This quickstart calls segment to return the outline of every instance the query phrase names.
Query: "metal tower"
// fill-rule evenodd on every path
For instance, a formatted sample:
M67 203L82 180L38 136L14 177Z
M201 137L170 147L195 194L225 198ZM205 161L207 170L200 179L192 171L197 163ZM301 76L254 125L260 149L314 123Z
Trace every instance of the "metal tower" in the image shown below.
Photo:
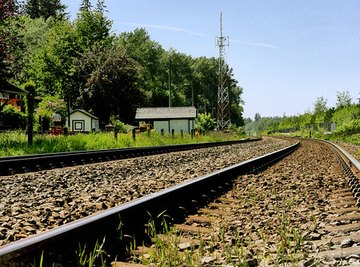
M219 130L223 130L229 126L230 120L230 114L229 93L228 88L226 84L227 80L226 79L226 74L225 53L225 46L229 46L229 37L224 37L222 29L222 12L220 15L220 35L217 39L217 45L219 48L219 62L218 85L217 108L217 126Z

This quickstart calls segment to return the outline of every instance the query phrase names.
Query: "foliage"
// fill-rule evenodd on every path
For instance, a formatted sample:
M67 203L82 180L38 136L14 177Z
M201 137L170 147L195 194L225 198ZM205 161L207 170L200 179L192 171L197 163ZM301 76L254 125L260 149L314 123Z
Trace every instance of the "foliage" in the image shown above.
M66 109L66 105L63 99L62 99L58 96L45 96L38 105L38 106L35 111L35 116L36 118L43 117L49 120L52 118L55 113L59 113L64 117Z
M17 69L18 65L16 64L19 55L19 51L23 49L23 45L21 37L19 33L21 26L18 21L17 6L13 0L0 0L0 78L11 78L16 76Z
M84 134L81 133L73 135L61 135L59 136L43 134L34 135L34 141L32 145L28 145L27 140L27 136L25 132L17 131L7 131L0 133L0 157L8 156L32 154L60 152L71 151L94 150L102 149L121 148L133 147L158 146L172 144L186 144L191 143L214 142L229 140L237 140L241 137L237 134L227 134L220 132L210 132L204 136L197 136L193 139L189 133L182 136L179 134L175 134L174 138L169 134L162 135L156 132L151 132L150 136L146 133L141 133L136 135L136 141L133 140L131 133L118 134L117 140L112 132L104 132Z
M58 96L66 102L67 110L81 108L93 113L100 118L101 124L107 123L112 115L127 123L133 123L136 108L140 106L168 106L170 101L171 106L195 106L200 113L209 112L213 117L216 115L218 78L218 59L203 57L196 58L172 49L166 50L158 43L151 39L145 29L139 29L117 35L111 32L112 22L105 15L106 8L104 0L98 0L94 8L90 1L82 0L76 20L71 22L63 12L63 6L59 0L26 0L24 9L28 14L18 14L13 6L0 14L5 17L0 23L0 70L2 77L11 77L14 84L23 84L30 80L35 82L36 94L41 97L49 96ZM234 78L233 71L230 66L226 66L226 82L229 92L232 125L243 126L243 102L241 98L243 90ZM10 3L11 1L0 0Z
M5 105L0 114L2 125L0 125L0 128L15 129L25 129L26 127L27 117L24 113L17 110L11 105Z
M294 116L274 117L261 117L261 115L257 113L254 120L248 119L245 128L246 133L249 135L253 135L275 133L290 133L305 136L309 136L310 132L317 136L322 137L324 133L328 133L332 130L336 136L336 134L354 134L360 132L359 122L360 122L360 104L350 104L351 98L347 92L337 92L337 96L338 100L335 107L328 108L326 105L326 100L322 97L316 99L313 112L307 112L303 114Z
M360 120L360 105L352 105L341 108L338 108L334 113L332 119L333 117L333 122L336 123L337 127L336 131L339 132L359 132L358 123Z
M51 17L57 18L61 19L65 17L65 10L66 6L62 4L60 0L27 0L24 5L24 12L28 15L33 19L36 18L44 18L45 20Z
M110 122L113 126L116 132L117 131L119 133L128 133L133 127L129 125L127 125L121 121L116 118L116 116L111 116L110 118Z
M210 131L215 129L216 125L216 123L214 119L212 118L210 113L200 113L196 119L196 128L202 132L204 131L205 132Z
M134 120L136 108L143 102L144 97L141 91L136 87L134 78L138 68L137 63L128 56L122 47L116 46L109 48L104 48L100 45L96 45L84 55L79 63L79 69L83 76L87 77L86 82L80 89L79 103L84 109L93 111L103 121L107 121L111 115L118 116L120 120L124 121L128 123Z
M90 10L88 11L84 9L84 10L78 13L78 16L74 22L74 28L77 39L77 42L80 47L80 52L85 51L93 46L96 42L102 42L106 46L111 45L112 37L110 33L112 22L106 18L102 12L98 11Z
M352 99L350 95L349 91L341 91L343 92L338 91L336 97L337 95L336 108L341 108L346 107L351 105Z

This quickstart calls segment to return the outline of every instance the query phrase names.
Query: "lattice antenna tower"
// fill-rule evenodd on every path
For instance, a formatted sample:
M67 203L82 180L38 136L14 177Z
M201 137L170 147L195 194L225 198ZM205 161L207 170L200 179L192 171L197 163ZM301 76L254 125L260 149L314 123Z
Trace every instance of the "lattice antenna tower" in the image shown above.
M230 120L230 114L229 91L227 85L226 87L227 82L226 77L225 50L225 46L229 46L229 37L223 36L222 21L222 12L220 15L220 35L217 39L217 45L219 48L219 63L218 84L217 107L217 125L218 129L222 131L229 126Z

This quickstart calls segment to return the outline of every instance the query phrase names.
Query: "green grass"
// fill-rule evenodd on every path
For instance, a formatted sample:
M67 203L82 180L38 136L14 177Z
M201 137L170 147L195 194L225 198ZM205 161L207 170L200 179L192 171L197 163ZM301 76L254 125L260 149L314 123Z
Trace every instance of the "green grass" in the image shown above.
M93 150L117 148L142 147L145 146L159 146L173 144L182 144L206 142L214 142L230 140L236 140L244 137L232 133L212 132L205 135L191 137L191 134L184 134L182 138L180 134L175 134L174 139L170 133L163 135L152 131L149 138L148 133L140 133L136 135L136 140L134 141L131 133L123 134L119 134L116 140L112 132L91 133L87 134L63 135L58 136L52 135L35 135L33 141L33 145L28 145L27 141L27 137L25 133L20 131L7 131L0 134L0 157L35 154L60 152L73 151Z
M333 141L341 141L354 144L356 145L360 145L360 133L344 133L336 132L332 133L316 132L312 132L311 137L314 138L323 139ZM308 131L296 131L298 132L286 133L287 134L281 133L275 133L271 135L276 136L286 136L290 137L293 136L297 136L305 138L309 138L310 136L310 132Z

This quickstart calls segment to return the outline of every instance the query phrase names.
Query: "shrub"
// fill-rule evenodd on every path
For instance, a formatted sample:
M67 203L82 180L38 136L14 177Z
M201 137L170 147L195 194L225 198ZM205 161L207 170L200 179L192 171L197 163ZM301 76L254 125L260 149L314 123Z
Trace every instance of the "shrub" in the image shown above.
M17 110L12 106L10 105L6 105L2 110L0 113L0 128L5 129L26 129L27 122L27 118L26 114Z
M214 130L216 126L216 123L214 119L212 118L210 113L200 113L196 119L196 127L198 130L207 132L208 131Z
M111 116L110 121L110 122L114 127L115 130L119 133L126 133L130 131L133 127L124 123L119 120L114 116Z

